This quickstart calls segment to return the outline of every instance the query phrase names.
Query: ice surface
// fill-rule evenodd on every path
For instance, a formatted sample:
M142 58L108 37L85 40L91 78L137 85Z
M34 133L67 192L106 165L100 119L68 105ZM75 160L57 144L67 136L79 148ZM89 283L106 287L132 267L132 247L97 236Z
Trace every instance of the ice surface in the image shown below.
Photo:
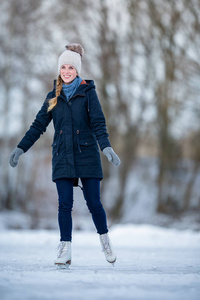
M0 294L1 300L36 299L68 299L72 300L91 299L98 300L103 299L124 300L129 299L134 300L174 300L200 299L200 233L187 230L181 231L144 225L117 225L110 230L110 235L118 257L115 267L107 263L101 250L98 235L92 231L74 231L72 247L72 264L69 270L59 270L52 264L56 254L56 247L59 242L59 233L55 231L36 231L22 230L14 231L4 230L0 231Z

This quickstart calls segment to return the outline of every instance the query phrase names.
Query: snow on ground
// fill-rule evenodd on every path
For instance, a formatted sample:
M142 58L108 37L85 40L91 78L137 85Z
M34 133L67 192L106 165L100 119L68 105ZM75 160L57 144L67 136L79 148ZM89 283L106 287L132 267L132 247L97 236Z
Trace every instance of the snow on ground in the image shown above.
M58 231L0 230L0 290L1 300L28 299L32 300L55 299L62 299L79 300L83 299L106 300L129 300L174 300L195 300L200 299L200 233L188 230L180 231L173 229L167 229L146 225L117 225L110 230L110 235L116 250L118 259L114 267L105 261L104 255L101 251L98 235L93 231L75 231L73 235L73 242L72 246L73 255L70 270L59 270L52 264L56 254L56 247L59 242L59 236Z

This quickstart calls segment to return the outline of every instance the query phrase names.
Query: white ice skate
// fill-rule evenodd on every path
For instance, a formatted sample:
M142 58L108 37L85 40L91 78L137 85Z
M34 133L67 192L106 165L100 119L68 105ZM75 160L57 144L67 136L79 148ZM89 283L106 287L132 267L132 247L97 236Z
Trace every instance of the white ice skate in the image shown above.
M67 241L68 242L62 241L61 241L58 247L58 253L57 258L54 262L55 265L62 268L62 267L66 267L68 268L71 263L71 242Z
M109 238L108 234L106 233L107 234L103 234L99 235L101 244L102 246L102 251L104 252L106 259L109 263L113 264L114 267L114 262L116 261L116 257L117 258L115 253L114 252L113 247Z

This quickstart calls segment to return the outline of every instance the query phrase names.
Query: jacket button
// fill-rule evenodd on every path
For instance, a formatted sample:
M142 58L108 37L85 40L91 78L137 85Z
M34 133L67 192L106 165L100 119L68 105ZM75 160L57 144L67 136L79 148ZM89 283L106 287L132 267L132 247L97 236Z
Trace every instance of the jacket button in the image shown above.
M60 134L63 134L63 131L61 129Z
M77 130L76 133L79 134L79 130Z

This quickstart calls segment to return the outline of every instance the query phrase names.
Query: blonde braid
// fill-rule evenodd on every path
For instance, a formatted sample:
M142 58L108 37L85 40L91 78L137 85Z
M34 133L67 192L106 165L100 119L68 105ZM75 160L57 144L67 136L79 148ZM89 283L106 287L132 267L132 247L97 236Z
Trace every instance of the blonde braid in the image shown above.
M58 79L56 85L56 97L53 98L49 100L49 106L47 112L51 111L57 104L57 99L60 95L62 88L62 84L63 82L60 75L59 74Z

